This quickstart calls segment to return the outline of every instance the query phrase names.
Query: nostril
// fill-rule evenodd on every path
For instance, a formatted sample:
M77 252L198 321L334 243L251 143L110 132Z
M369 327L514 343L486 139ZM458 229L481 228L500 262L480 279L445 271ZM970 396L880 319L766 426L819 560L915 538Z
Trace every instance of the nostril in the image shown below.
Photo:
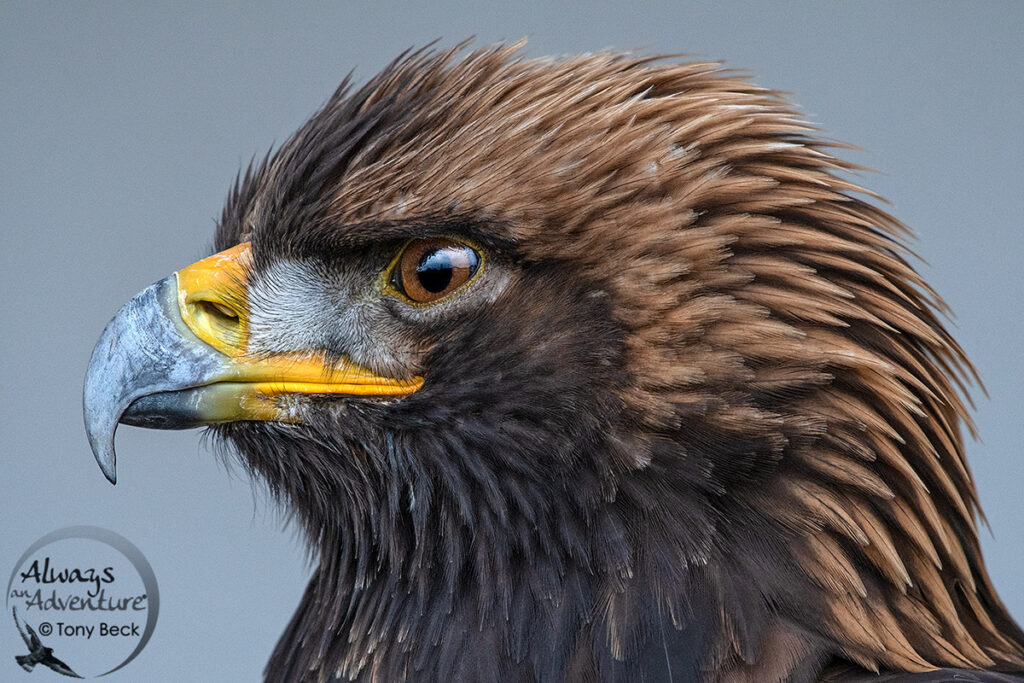
M179 289L179 310L183 321L192 332L202 341L219 351L228 355L239 355L243 353L247 344L248 331L247 308L244 298L232 296L232 292L223 292L206 290L189 293Z
M202 312L225 323L229 323L233 324L239 322L239 317L237 313L226 305L214 301L206 300L199 300L193 304L200 308Z

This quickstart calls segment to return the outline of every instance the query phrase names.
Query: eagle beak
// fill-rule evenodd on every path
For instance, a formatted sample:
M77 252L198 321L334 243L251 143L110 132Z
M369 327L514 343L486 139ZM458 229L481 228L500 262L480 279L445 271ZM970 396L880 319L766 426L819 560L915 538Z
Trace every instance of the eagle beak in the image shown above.
M295 352L260 356L248 354L248 319L247 283L251 260L248 242L191 265L143 290L123 307L105 328L92 354L84 386L84 418L90 446L104 474L112 483L116 482L114 435L118 423L161 429L177 429L244 420L300 422L296 395L307 394L401 397L417 391L424 383L420 376L407 381L381 377L346 360L331 365L320 352Z

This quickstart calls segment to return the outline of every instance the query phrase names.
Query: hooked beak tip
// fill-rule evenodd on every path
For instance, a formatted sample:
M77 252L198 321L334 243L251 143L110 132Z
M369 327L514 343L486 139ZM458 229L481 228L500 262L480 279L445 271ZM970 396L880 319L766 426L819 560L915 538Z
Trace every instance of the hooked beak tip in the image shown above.
M116 485L116 472L113 466L106 466L101 463L100 466L102 471L104 475L107 479L112 485Z
M91 449L95 459L105 477L109 480L111 484L116 484L116 456L113 444L113 430L90 429L91 426L87 419L87 430Z

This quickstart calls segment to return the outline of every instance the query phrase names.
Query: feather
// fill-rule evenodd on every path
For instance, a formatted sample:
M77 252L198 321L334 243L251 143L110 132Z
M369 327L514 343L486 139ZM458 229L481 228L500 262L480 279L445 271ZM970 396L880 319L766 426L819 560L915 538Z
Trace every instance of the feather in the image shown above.
M237 178L216 233L218 249L251 240L255 283L284 292L294 284L274 279L279 262L314 263L324 292L342 292L374 257L384 264L406 240L442 235L479 246L503 285L406 318L367 294L358 303L360 329L428 379L422 390L397 402L313 402L304 426L240 423L215 428L294 510L315 551L319 566L267 669L268 680L817 680L958 680L997 681L1024 669L1024 636L1006 613L986 576L975 526L979 508L961 437L974 370L941 321L947 307L910 266L906 227L875 205L875 197L844 177L851 170L781 96L713 63L683 63L616 53L526 61L512 46L408 52L358 89L347 81L288 141ZM329 355L357 354L328 311L313 311ZM287 326L291 310L277 310L275 324Z

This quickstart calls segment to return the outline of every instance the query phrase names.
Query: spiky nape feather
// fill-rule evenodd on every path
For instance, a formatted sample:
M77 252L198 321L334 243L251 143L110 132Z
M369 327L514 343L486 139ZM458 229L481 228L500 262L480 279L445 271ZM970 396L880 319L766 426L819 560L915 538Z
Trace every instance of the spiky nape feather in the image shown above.
M522 60L514 47L494 47L458 57L460 50L405 55L353 93L347 83L283 146L235 185L216 236L219 250L251 239L257 274L282 257L340 260L374 243L422 234L453 234L471 239L515 267L515 283L488 305L422 331L424 390L395 403L322 403L307 426L243 423L219 428L296 511L321 559L306 595L267 668L269 680L348 678L372 680L587 680L648 675L651 658L669 656L677 675L722 680L812 680L828 666L849 662L868 670L921 671L940 666L1011 671L1024 669L1024 637L1005 610L986 575L976 534L977 501L959 430L969 419L960 398L974 371L937 316L945 306L906 261L903 227L843 176L849 169L779 95L709 63L677 64L616 53L553 60Z

